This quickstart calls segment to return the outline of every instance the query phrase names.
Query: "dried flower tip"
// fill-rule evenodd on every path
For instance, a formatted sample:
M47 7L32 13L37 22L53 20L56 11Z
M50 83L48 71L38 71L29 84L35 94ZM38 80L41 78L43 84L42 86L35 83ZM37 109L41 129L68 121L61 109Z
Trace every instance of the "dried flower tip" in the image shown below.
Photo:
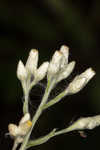
M53 75L57 73L59 71L61 63L62 56L63 56L61 52L60 51L56 51L53 56L48 68L48 75Z
M25 66L27 71L28 71L28 73L34 74L35 70L36 71L38 63L38 51L36 49L32 49L29 54L29 57L28 58Z
M8 130L11 137L13 137L13 138L17 136L19 132L18 127L17 125L13 124L9 124L8 126Z
M68 47L64 45L62 46L61 46L60 50L63 54L65 58L65 59L62 60L62 66L66 65L68 63L69 51L69 47Z
M29 120L30 120L30 114L28 113L26 113L22 118L19 123L19 125L24 123Z
M35 79L38 81L42 80L45 76L47 72L49 64L49 62L44 62L39 68L36 73L35 75Z
M90 80L92 79L95 74L95 72L90 68L86 70L86 71L79 75L75 77L73 81L71 82L66 90L66 92L67 90L69 94L74 94L80 91L89 81Z
M27 73L24 65L22 61L20 60L17 67L17 78L22 81L26 79L27 77Z
M72 72L75 66L75 61L73 61L69 63L63 71L63 72L60 73L58 78L57 81L58 82L68 77Z
M13 137L21 136L25 136L30 129L32 125L32 122L30 120L30 115L31 114L27 113L23 116L25 117L22 117L21 121L19 122L19 126L18 126L14 124L9 124L8 126L9 134ZM21 141L23 140L21 139L20 139Z

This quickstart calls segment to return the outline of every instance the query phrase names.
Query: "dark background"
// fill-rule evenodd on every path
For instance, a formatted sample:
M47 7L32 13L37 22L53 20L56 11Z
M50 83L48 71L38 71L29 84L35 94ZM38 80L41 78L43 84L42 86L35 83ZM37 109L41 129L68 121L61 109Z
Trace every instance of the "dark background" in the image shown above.
M8 131L7 127L10 122L18 123L22 115L22 108L23 96L21 87L19 82L16 77L16 70L19 59L21 59L25 64L30 49L35 48L39 50L40 56L39 64L46 60L50 59L55 50L60 48L60 46L64 44L70 46L70 60L76 60L77 64L74 72L72 77L77 74L83 72L86 68L91 67L96 71L96 75L87 86L79 93L73 96L69 96L62 101L46 111L46 113L44 112L37 124L35 128L35 132L32 137L38 137L47 133L54 128L65 128L74 117L76 119L83 116L90 116L100 114L100 84L99 86L100 80L99 76L100 74L100 44L100 0L41 0L30 0L26 1L20 0L15 1L9 0L0 0L0 120L0 150L11 150L12 142L13 142L9 137L5 137L5 135ZM100 145L100 126L92 131L86 131L87 138L83 138L76 132L71 133L59 136L52 139L48 143L32 148L38 150L47 150L74 149L80 150L85 149L97 149ZM38 93L34 95L34 90L30 93L32 94L31 98L30 107L33 112L36 110L37 104L39 104L41 97L42 93L35 92ZM64 82L65 85L58 86L58 90L62 90L69 81ZM43 90L40 86L41 90Z

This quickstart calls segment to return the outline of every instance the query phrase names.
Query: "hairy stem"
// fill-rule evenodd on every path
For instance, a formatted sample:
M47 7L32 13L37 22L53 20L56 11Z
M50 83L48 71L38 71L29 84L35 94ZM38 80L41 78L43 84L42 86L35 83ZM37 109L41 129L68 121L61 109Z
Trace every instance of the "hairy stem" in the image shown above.
M46 109L51 106L57 103L64 97L68 94L66 93L68 92L64 91L58 95L47 103L45 104L43 108Z
M18 144L15 139L12 150L16 150L18 145Z
M50 81L48 81L47 87L44 94L43 98L37 110L35 115L32 120L32 126L29 132L25 137L23 142L20 148L20 150L25 150L26 148L26 146L27 144L32 131L35 125L35 124L40 116L43 110L43 107L46 102L47 102L48 98L49 95L53 87L55 82L50 83Z

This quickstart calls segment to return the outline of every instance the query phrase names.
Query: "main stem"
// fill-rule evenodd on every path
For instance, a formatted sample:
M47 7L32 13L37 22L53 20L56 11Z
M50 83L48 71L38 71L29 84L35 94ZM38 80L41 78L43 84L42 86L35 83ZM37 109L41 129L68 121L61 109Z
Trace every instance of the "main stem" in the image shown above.
M25 137L23 143L20 148L20 150L25 150L26 148L27 143L28 143L29 138L34 127L36 122L40 116L43 110L43 107L46 102L47 102L49 94L53 87L54 83L52 82L51 84L50 81L48 81L47 87L45 91L45 93L41 102L37 110L35 115L32 120L32 126L29 132Z

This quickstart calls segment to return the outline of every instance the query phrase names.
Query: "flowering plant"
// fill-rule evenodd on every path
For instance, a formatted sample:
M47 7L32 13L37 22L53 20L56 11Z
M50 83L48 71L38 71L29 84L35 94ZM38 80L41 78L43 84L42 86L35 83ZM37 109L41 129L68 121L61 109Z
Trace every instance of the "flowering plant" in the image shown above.
M51 138L55 136L69 132L75 130L93 129L94 128L99 125L100 125L100 115L99 115L92 117L88 117L79 119L73 123L73 124L66 128L61 130L53 129L51 132L44 136L34 140L30 140L30 135L33 130L36 123L43 111L44 110L59 102L64 97L70 94L74 94L78 92L92 79L95 74L91 67L87 69L82 73L74 78L71 83L69 83L68 87L63 90L63 92L62 92L49 101L48 102L48 98L53 88L61 81L67 78L72 72L75 66L75 61L68 62L69 53L69 49L68 47L64 45L65 46L61 46L60 50L54 53L50 62L45 62L38 68L37 69L38 63L38 51L34 49L31 50L28 57L26 64L24 65L22 61L20 60L18 64L17 71L17 77L20 81L22 86L24 95L23 112L23 116L20 121L19 125L11 124L8 125L8 128L10 136L14 139L14 144L12 150L16 150L17 146L21 143L20 150L24 150L29 148L33 146L39 145L46 142ZM47 78L47 84L43 97L39 106L34 116L30 117L29 108L29 94L31 89L40 81L45 78L46 76Z

